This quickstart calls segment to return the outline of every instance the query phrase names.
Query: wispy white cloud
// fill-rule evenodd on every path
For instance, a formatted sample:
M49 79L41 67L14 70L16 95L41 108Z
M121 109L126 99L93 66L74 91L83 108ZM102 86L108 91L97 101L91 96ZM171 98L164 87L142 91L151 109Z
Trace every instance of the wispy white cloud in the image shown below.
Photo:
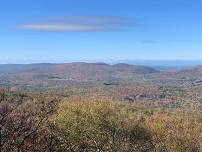
M124 30L131 26L132 26L132 24L127 18L114 16L68 16L66 17L62 17L52 18L46 21L37 22L20 24L20 25L17 26L18 29L29 30L39 31L66 32L82 32L89 31L107 31Z
M151 40L145 40L140 42L142 43L146 44L145 43L149 44L158 43L157 41Z
M71 24L50 24L46 23L42 24L43 23L39 24L35 23L37 24L26 24L19 26L20 28L28 30L32 30L45 31L56 31L60 32L65 31L73 31L71 32L80 31L95 31L102 30L101 27L99 27L91 25L87 25ZM105 30L104 28L103 30Z

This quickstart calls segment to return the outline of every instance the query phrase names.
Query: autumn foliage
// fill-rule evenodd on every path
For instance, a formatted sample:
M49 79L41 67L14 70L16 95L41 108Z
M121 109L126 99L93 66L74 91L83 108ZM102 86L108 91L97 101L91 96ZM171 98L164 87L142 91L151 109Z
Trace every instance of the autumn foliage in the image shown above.
M173 110L167 109L154 109L129 103L117 102L101 99L61 98L45 94L41 95L37 94L26 94L3 91L0 96L1 101L0 106L0 151L3 152L74 152L158 152L200 152L202 144L202 119L200 114L183 109L177 109Z

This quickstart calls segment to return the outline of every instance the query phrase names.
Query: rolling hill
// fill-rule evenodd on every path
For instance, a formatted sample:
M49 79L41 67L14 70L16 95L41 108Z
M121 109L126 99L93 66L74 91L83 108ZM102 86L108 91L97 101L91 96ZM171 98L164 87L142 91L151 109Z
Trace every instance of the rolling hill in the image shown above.
M33 77L44 78L46 77L50 79L66 79L83 81L92 80L104 80L113 77L117 77L121 78L122 75L137 75L154 73L158 72L158 71L152 68L144 66L140 66L125 64L119 64L111 65L103 63L77 63L55 64L49 64L43 63L45 64L30 64L24 65L16 64L0 65L0 72L1 74L12 75L18 76L27 75L27 77Z

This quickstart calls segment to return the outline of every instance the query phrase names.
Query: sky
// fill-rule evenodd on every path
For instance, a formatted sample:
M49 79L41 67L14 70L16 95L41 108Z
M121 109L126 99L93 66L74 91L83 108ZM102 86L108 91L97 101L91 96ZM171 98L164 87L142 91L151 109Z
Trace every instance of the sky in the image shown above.
M0 0L0 63L44 62L57 62L80 61L143 60L202 60L202 0Z

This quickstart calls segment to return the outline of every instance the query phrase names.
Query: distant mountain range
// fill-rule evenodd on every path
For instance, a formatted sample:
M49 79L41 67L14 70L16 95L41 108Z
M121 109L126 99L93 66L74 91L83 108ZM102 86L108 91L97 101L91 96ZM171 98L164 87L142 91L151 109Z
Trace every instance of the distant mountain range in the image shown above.
M202 60L176 60L147 60L143 59L135 60L116 60L110 59L112 60L86 60L82 61L82 62L91 63L103 62L109 64L114 64L123 63L135 65L143 65L153 67L160 67L165 69L170 68L175 68L190 67L200 65L202 65ZM0 61L0 65L2 63L16 63L29 64L30 62L33 63L62 63L79 62L81 63L81 61L77 60L67 61L59 60L41 61L34 61L36 60L31 61L21 60L17 61L13 60L14 61Z
M132 84L135 82L144 84L145 83L149 84L164 85L162 84L175 85L194 84L201 85L202 77L202 66L191 67L185 68L174 68L163 70L156 69L148 66L127 64L125 63L112 64L100 63L92 63L77 62L73 63L53 64L48 63L34 64L4 64L0 65L0 87L9 87L16 86L16 88L21 87L32 87L39 88L61 86L67 86L78 85L79 88L84 82L89 88L93 82L93 86L103 84L106 86L112 85L115 86L119 84Z
M122 62L130 64L141 65L149 66L152 67L164 70L176 68L183 68L192 67L200 65L202 65L202 60L122 60L124 61L120 61Z
M64 77L71 77L69 76L75 77L80 76L84 78L85 80L85 77L97 77L95 78L104 77L108 77L119 74L126 75L133 75L150 74L160 72L161 69L165 70L168 72L173 71L171 72L175 71L176 75L178 73L192 74L197 73L201 73L202 69L202 66L184 67L160 67L160 66L155 68L152 65L148 66L141 65L137 65L122 63L115 64L97 63L73 62L75 63L67 63L55 64L49 63L27 64L0 64L0 74L28 74L33 75L37 74L58 75Z
M41 63L43 64L24 64L26 65L18 64L10 64L0 65L0 73L10 75L15 74L16 76L20 75L24 75L34 76L38 75L42 76L46 76L50 78L78 80L100 80L107 79L111 77L118 77L121 75L136 75L154 73L159 71L152 68L146 66L132 65L122 63L113 65L111 65L103 63L85 63L79 62L77 63L55 64Z

